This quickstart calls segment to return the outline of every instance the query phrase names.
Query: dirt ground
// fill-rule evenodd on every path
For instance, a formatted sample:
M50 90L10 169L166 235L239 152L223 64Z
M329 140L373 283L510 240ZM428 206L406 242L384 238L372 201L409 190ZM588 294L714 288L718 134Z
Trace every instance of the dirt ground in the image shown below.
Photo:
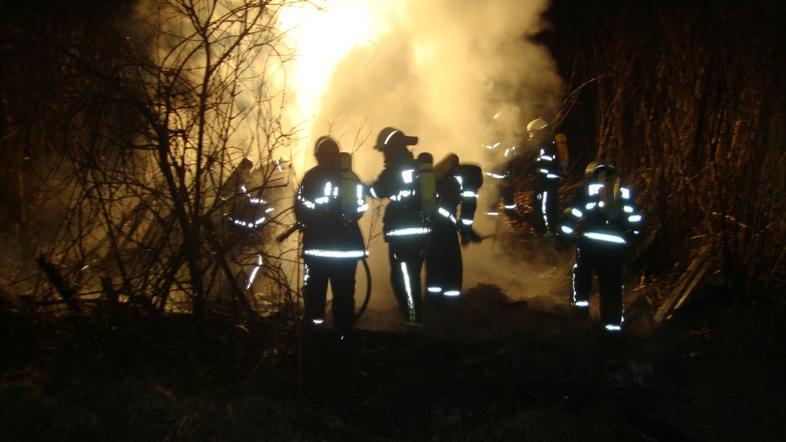
M786 366L783 350L776 341L766 342L739 329L754 320L731 315L719 297L690 305L665 326L643 337L630 333L618 340L604 339L591 319L574 316L567 308L509 299L496 286L486 285L469 290L460 303L428 305L429 320L421 327L395 332L362 331L341 341L329 331L292 339L275 366L261 363L270 346L270 329L259 325L240 330L218 322L195 334L182 318L169 318L153 324L142 321L89 339L74 336L74 324L38 324L4 313L0 386L0 432L4 441L55 440L298 440L399 440L496 440L577 441L610 440L661 441L786 440L783 376Z

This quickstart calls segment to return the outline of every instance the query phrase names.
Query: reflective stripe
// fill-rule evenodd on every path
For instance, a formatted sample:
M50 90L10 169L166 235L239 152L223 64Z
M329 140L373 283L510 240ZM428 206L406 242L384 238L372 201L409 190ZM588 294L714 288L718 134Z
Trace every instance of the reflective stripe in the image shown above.
M632 213L634 210L635 209L631 206L625 205L623 208L624 212L627 213Z
M461 186L463 187L463 178L461 176L457 175L454 176L454 177Z
M561 225L561 231L567 234L572 234L574 230L571 228L567 226L563 225L562 227Z
M477 198L478 196L478 194L472 191L463 191L461 195L463 197L468 197Z
M266 219L265 217L261 217L254 222L254 226L257 226L263 223L264 223L265 219Z
M312 319L312 323L315 325L322 325L324 323L324 319Z
M431 232L431 228L421 227L413 227L409 228L397 229L386 233L385 236L401 236L418 235L427 234Z
M402 176L403 179L405 183L412 183L414 179L414 169L408 169L401 172Z
M363 204L357 208L357 213L364 212L369 208L369 205L367 204Z
M629 199L630 197L630 190L627 188L621 187L623 188L620 188L621 195L623 199Z
M319 257L338 258L361 258L367 256L369 252L362 250L356 250L340 251L330 250L312 249L304 250L304 255L311 256Z
M372 186L370 189L369 187L369 191L373 198L374 197L375 199L379 199L379 198L376 192Z
M363 198L363 187L361 184L357 184L356 187L356 197L358 200L362 200Z
M329 197L327 196L324 196L317 198L313 201L317 204L325 204L329 202Z
M461 220L463 225L467 225L468 226L473 225L474 221L475 220L469 219L463 219Z
M325 183L324 194L326 196L330 196L332 192L332 183L329 181Z
M437 287L433 286L435 287L428 287L427 290L428 292L433 293L438 293L442 292L442 288L441 287Z
M547 202L548 192L543 192L542 205L542 212L544 223L545 228L548 232L550 229L547 212Z
M592 202L593 203L588 203L585 205L585 209L589 210L593 209L596 205L596 203Z
M497 216L499 215L498 212L486 212L486 215L491 216Z
M451 297L455 297L460 295L460 291L456 290L449 290L442 293L446 296Z
M265 204L267 203L264 199L260 198L249 198L249 202L253 204Z
M407 297L407 301L409 313L409 318L410 322L415 322L416 320L414 301L410 283L410 279L408 274L406 262L401 262L401 268Z
M575 217L579 218L583 216L583 211L582 213L579 209L573 208L572 207L571 212Z
M603 327L605 327L606 331L615 332L620 332L622 329L621 325L611 324L607 324Z
M246 290L249 290L253 284L254 281L258 272L261 267L263 262L262 257L261 255L258 255L258 259L257 264L252 271L250 275L246 286Z
M589 302L587 301L577 301L573 304L575 307L584 308L589 307Z
M265 209L265 213L267 213L271 212L275 210L273 207L268 207L270 208Z
M550 173L549 172L546 176L547 178L552 179L560 178L559 175L554 174Z
M591 232L588 232L583 235L588 238L601 241L621 244L625 244L626 242L622 237L615 235L608 234L604 233Z
M553 159L551 156L543 155L542 155L538 158L541 160L549 161L553 161Z
M506 148L505 152L504 153L504 157L507 157L510 151L510 148Z
M590 195L595 195L599 193L600 188L604 187L603 186L602 184L590 184L588 187L589 196Z
M637 214L638 215L632 215L628 217L628 221L631 222L640 222L642 218L642 216Z
M506 209L514 209L518 206L515 203L514 204L506 205L502 206Z
M449 217L450 216L450 212L445 209L441 207L438 208L438 213L445 217Z
M385 139L383 142L383 145L387 145L388 141L390 140L392 136L398 132L398 130L393 130Z
M496 179L502 179L506 178L507 174L503 175L498 174L491 172L487 172L486 175Z
M544 174L548 174L550 173L547 169L539 168L538 170L539 172Z

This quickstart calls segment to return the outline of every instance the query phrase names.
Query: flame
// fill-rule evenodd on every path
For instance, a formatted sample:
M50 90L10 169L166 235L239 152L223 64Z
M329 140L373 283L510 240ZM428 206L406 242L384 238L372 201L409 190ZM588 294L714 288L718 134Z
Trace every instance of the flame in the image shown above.
M299 137L293 150L295 156L303 156L308 150L309 139L322 109L322 101L328 92L333 77L338 66L352 50L361 47L374 46L374 40L391 29L385 17L392 13L394 5L393 1L342 0L344 1L294 3L283 6L279 13L279 28L285 35L284 44L294 51L295 55L285 68L286 90L294 96L286 111L289 124L299 128Z

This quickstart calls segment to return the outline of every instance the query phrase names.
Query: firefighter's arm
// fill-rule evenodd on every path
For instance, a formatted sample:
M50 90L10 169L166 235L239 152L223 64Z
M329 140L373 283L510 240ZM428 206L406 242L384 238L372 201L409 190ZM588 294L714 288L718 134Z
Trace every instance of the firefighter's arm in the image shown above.
M623 210L626 222L628 227L627 232L629 236L637 236L641 233L643 225L643 217L634 202L631 190L627 187L621 187L620 190L623 203Z
M367 194L373 198L378 199L388 198L395 192L395 182L392 169L386 168L381 173L375 182L367 187Z
M346 223L355 222L368 210L369 206L366 201L366 195L370 192L353 172L354 184L351 189L346 189L352 192L351 195L346 195L346 197L342 197L342 217Z

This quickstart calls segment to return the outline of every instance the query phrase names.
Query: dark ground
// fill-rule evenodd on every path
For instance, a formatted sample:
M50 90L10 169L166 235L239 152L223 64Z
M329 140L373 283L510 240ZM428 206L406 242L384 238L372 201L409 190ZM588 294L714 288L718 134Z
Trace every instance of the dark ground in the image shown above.
M774 341L764 342L744 327L756 321L731 314L714 292L712 302L697 301L654 334L613 342L587 331L591 323L585 318L572 318L566 310L541 311L523 302L505 303L504 296L489 285L469 292L462 306L440 306L424 328L405 333L360 332L348 342L339 342L329 333L303 338L301 359L295 350L281 356L276 367L265 363L271 350L267 324L251 325L247 331L216 322L195 333L188 318L169 317L155 321L129 317L116 329L98 329L79 322L33 323L12 313L4 313L0 386L0 439L7 441L52 440L364 440L531 440L535 441L610 440L665 441L786 440L786 411L784 407L784 350Z

